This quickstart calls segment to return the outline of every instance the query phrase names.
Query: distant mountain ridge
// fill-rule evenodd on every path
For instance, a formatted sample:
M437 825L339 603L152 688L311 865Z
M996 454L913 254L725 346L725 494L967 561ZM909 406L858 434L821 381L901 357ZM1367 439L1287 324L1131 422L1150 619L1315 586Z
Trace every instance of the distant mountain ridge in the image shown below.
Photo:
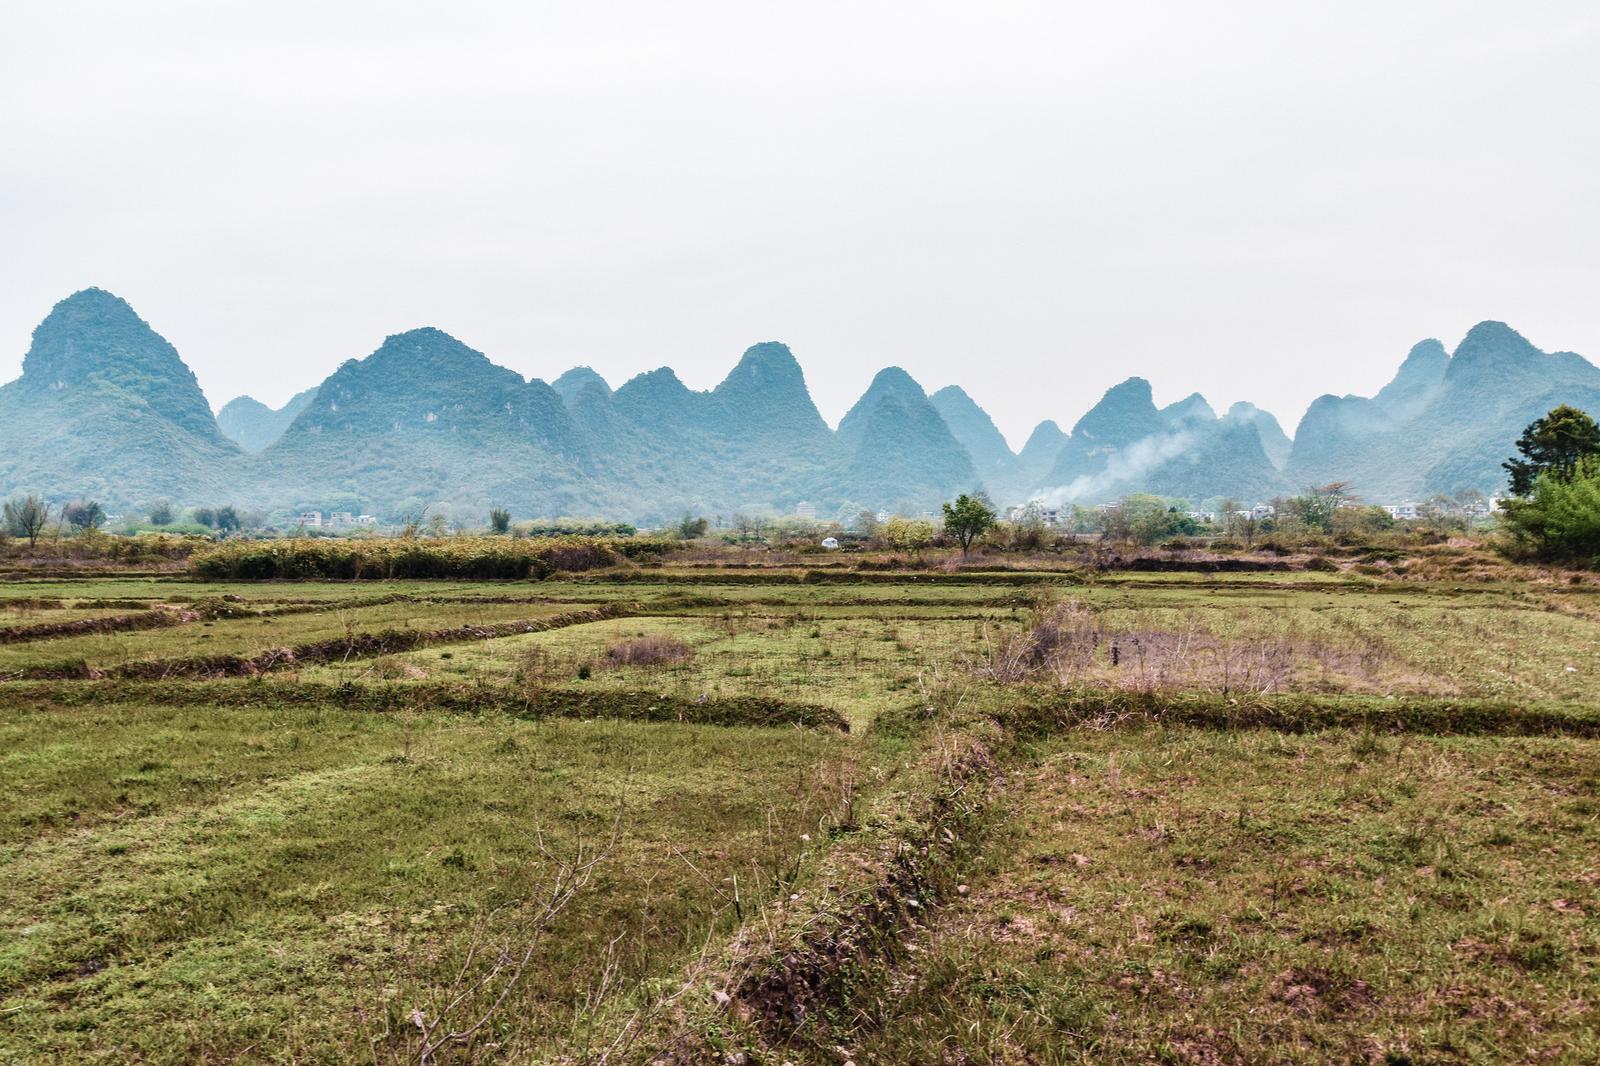
M217 424L222 433L246 451L253 454L261 451L279 439L302 410L310 404L317 394L317 386L299 392L278 409L273 409L249 396L239 396L225 404L217 413Z
M1149 381L1134 376L1108 390L1068 431L1043 421L1015 454L983 408L956 384L930 394L904 369L886 366L833 430L813 403L802 368L785 344L769 341L750 346L715 389L692 391L667 366L636 376L615 389L587 366L571 368L548 383L524 378L435 327L399 332L275 410L244 396L214 415L181 356L119 297L90 288L61 301L37 328L19 379L0 387L0 495L34 490L58 499L88 493L117 509L139 508L158 496L193 504L230 502L261 509L354 509L393 518L434 507L475 516L497 503L523 515L594 515L651 523L672 521L684 514L787 513L806 500L823 517L846 517L865 509L910 513L932 509L959 492L984 491L1001 506L1030 499L1095 505L1137 491L1190 500L1260 502L1317 481L1348 480L1368 499L1404 498L1468 487L1494 491L1504 482L1499 466L1524 424L1561 402L1600 411L1600 369L1571 353L1544 354L1502 323L1480 322L1451 354L1435 339L1413 346L1390 383L1372 397L1321 397L1310 407L1291 440L1273 416L1243 401L1220 415L1200 393L1158 408Z
M1502 492L1506 477L1500 465L1512 452L1516 437L1528 423L1563 402L1591 412L1600 412L1600 369L1572 352L1544 353L1502 322L1486 321L1474 326L1451 354L1436 340L1423 341L1411 349L1391 382L1371 398L1322 396L1311 405L1297 430L1285 472L1298 484L1346 479L1365 499L1405 499L1468 488Z
M1046 478L1053 487L1045 495L1073 501L1115 499L1133 492L1147 492L1197 502L1219 496L1261 501L1292 490L1293 486L1281 475L1266 453L1254 409L1219 417L1199 393L1160 410L1155 406L1149 381L1135 376L1107 391L1103 398L1077 422Z
M173 347L119 298L101 289L86 289L59 302L35 330L18 379L0 387L0 492L36 491L58 499L68 495L89 494L110 503L167 496L175 499L224 497L230 488L230 474L245 458L237 445L222 435L195 377Z

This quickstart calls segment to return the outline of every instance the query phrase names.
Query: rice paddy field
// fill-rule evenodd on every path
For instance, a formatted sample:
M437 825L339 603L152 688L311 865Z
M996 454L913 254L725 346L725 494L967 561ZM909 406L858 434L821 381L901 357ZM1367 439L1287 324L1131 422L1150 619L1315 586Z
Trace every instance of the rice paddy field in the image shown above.
M532 581L201 582L179 574L59 576L0 585L0 1062L666 1062L917 1063L1592 1062L1600 1059L1600 595L1593 586L1529 579L1431 581L1334 569L1241 573L1090 573L1067 569L740 568L668 562Z

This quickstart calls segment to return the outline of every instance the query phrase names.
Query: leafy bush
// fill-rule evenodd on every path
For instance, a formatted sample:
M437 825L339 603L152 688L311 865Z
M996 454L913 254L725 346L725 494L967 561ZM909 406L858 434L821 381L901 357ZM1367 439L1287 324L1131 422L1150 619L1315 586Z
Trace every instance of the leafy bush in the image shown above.
M485 536L432 539L410 538L345 540L301 538L226 542L192 559L190 569L195 576L212 580L328 579L335 580L446 578L457 579L515 579L542 578L558 570L574 572L614 565L623 559L658 554L667 548L666 542L633 538L510 538Z
M1193 536L1199 533L1198 523L1174 506L1170 506L1161 497L1145 494L1133 494L1122 499L1116 506L1097 512L1095 523L1106 540L1145 546L1154 545L1173 537Z
M1538 475L1529 498L1507 500L1502 504L1505 527L1510 535L1512 553L1529 555L1545 561L1600 567L1600 462L1588 461L1568 481L1548 473Z
M63 506L62 517L65 522L82 531L97 530L105 523L106 515L104 508L95 500L75 500Z

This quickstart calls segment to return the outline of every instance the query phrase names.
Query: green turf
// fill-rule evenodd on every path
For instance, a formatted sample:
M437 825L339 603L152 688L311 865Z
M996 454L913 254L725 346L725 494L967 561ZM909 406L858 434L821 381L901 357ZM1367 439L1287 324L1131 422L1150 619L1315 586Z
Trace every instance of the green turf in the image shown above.
M676 565L538 582L226 582L107 576L0 583L0 626L101 617L167 604L240 613L163 628L0 644L0 676L75 662L96 666L232 655L399 630L428 631L626 605L628 617L274 670L258 680L0 682L0 1061L401 1061L416 1048L412 1009L437 1018L454 971L482 973L504 947L532 945L528 973L463 1055L468 1061L579 1061L637 1011L690 979L700 957L766 936L764 903L860 870L828 860L864 798L895 787L904 766L938 756L957 720L989 712L1012 743L998 766L1009 801L968 892L912 938L912 952L875 962L834 1015L830 1041L786 1049L793 1062L1322 1061L1581 1061L1596 1054L1595 744L1600 701L1600 600L1583 587L1505 580L1407 580L1328 572L1096 574L1037 563L1016 571L733 568ZM547 931L525 927L556 860L618 826L617 846ZM1070 653L1005 674L1006 649L1064 603L1076 627ZM669 641L669 661L629 666L623 649L640 641ZM1452 556L1410 562L1448 572Z
M1291 737L1278 733L1141 729L1077 731L1051 740L1014 784L1011 823L992 846L988 871L942 915L914 961L854 1008L888 1017L860 1043L866 1062L1593 1062L1600 1054L1600 876L1594 858L1600 839L1600 744L1590 740L1403 737L1337 732Z
M732 877L740 877L747 904L778 890L804 848L801 835L822 832L833 809L848 739L823 731L567 722L341 711L338 707L216 711L136 704L41 708L5 719L3 769L9 792L0 870L0 1059L27 1054L180 1061L271 1046L267 1058L343 1059L364 1054L351 1012L389 1002L425 1004L480 919L496 934L510 929L547 866L538 841L559 855L581 830L597 840L620 818L618 848L545 940L497 1036L531 1049L564 1043L579 1020L568 988L586 966L599 965L613 936L624 935L618 980L632 982L669 969L715 927L731 920Z

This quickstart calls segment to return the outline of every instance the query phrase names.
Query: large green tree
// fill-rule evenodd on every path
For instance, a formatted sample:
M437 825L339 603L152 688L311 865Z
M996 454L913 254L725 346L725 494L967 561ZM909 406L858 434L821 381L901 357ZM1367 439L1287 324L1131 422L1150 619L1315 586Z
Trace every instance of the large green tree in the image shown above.
M1532 491L1540 474L1548 474L1557 481L1569 482L1576 476L1583 461L1600 454L1600 425L1584 411L1562 404L1527 426L1515 444L1521 458L1514 457L1503 464L1509 475L1511 493L1526 498Z

